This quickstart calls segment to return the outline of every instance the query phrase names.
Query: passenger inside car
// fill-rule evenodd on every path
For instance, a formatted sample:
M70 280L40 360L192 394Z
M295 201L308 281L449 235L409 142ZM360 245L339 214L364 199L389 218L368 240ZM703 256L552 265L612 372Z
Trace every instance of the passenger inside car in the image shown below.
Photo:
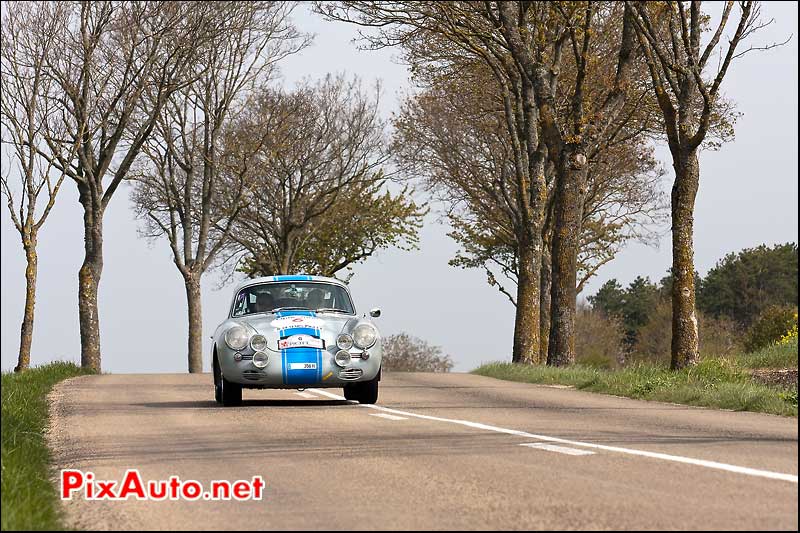
M321 289L314 288L309 291L306 298L305 306L312 310L318 309L323 307L323 293Z
M274 308L274 300L270 292L262 292L257 294L253 313L254 312L258 313L271 312Z

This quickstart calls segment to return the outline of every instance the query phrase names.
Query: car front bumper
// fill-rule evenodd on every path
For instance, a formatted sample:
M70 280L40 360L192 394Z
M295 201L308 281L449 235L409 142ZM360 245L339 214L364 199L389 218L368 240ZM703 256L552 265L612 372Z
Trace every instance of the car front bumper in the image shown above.
M243 353L243 359L239 361L234 360L235 352L225 347L217 352L220 369L224 378L228 381L252 388L282 388L291 389L313 387L321 388L330 387L342 387L347 384L374 380L378 376L381 366L381 352L379 344L367 350L368 359L364 360L361 356L364 350L351 349L351 363L342 368L334 362L334 355L338 350L335 346L329 349L315 351L292 348L278 352L268 350L270 360L265 368L258 368L253 363L251 354ZM298 370L298 367L308 367L312 365L315 367Z

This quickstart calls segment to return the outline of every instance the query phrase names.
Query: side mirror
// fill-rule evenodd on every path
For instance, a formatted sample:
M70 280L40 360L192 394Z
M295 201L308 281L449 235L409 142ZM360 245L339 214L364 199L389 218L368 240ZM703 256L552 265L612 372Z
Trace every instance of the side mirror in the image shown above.
M374 308L369 311L369 315L374 318L377 318L381 316L381 309L379 308Z

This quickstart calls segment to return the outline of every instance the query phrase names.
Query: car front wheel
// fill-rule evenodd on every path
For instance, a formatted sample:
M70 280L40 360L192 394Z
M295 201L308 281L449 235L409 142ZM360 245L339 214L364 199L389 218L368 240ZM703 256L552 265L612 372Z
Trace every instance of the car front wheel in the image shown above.
M377 378L370 381L349 384L344 386L344 395L347 400L357 401L361 404L376 404L378 397L379 381Z
M222 404L222 389L223 387L221 377L221 373L215 356L213 363L213 374L214 382L215 400L218 404Z
M242 404L242 387L240 384L232 383L222 376L220 377L221 391L221 404L226 407L234 406L238 406Z

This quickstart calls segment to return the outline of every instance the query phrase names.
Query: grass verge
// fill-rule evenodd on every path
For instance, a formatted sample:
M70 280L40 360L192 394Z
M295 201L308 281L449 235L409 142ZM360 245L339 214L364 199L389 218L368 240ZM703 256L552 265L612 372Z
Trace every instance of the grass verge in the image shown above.
M751 353L738 355L735 359L736 364L745 368L755 369L772 368L798 368L798 340L796 337L783 344L776 344Z
M472 372L476 374L505 380L530 383L570 385L578 389L639 399L736 410L760 412L788 416L797 416L797 391L753 383L747 371L731 361L720 359L707 359L692 368L674 372L656 365L636 364L617 370L606 370L577 365L566 368L560 368L504 363L485 364Z
M50 454L45 441L45 432L48 420L47 394L55 384L65 379L88 373L72 363L57 362L28 370L20 374L2 373L2 411L1 415L2 435L2 476L0 492L2 511L0 520L3 531L14 530L63 530L58 502L57 490L50 481Z

